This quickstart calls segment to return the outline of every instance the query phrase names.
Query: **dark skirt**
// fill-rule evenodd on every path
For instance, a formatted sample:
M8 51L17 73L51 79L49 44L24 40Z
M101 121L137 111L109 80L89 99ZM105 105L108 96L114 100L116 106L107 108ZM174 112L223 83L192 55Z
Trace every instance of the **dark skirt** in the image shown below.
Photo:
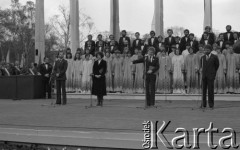
M92 92L93 95L99 96L103 96L107 95L106 88L106 81L105 76L100 78L93 77Z

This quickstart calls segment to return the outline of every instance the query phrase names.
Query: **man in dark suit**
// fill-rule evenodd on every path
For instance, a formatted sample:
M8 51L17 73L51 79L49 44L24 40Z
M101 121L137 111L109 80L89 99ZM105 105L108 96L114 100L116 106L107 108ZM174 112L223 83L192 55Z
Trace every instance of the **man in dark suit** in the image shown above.
M91 55L92 54L94 57L95 53L95 41L92 40L92 35L88 35L88 41L85 42L85 50L88 49L89 49Z
M117 41L115 41L115 39L114 35L109 35L109 40L111 40L107 43L107 47L111 50L109 51L113 54L115 51L116 50L119 48L119 45Z
M44 89L45 97L47 92L48 95L48 98L51 99L51 88L50 77L52 72L52 68L53 70L51 63L50 65L49 60L46 56L44 59L44 63L40 65L39 69L40 73L43 78Z
M105 43L102 39L102 35L100 33L98 36L98 41L96 43L95 47L95 51L99 52L103 52L105 47Z
M159 50L159 43L158 39L155 35L155 32L154 31L150 31L150 38L148 40L147 44L148 44L145 50L146 51L142 53L146 53L148 48L150 47L154 47L155 49L155 54L157 54Z
M194 53L197 53L199 50L199 43L195 38L194 34L192 33L190 33L189 36L189 42L185 45L190 45L190 47L193 47Z
M56 103L58 105L62 105L60 104L66 105L67 102L66 97L66 85L65 87L66 81L66 71L68 66L68 62L64 59L63 60L64 54L61 50L58 55L59 59L55 62L54 69L54 73L56 77L57 96ZM62 94L62 98L63 98L61 102L61 92Z
M119 49L121 52L122 54L123 52L125 47L128 47L130 49L131 42L129 37L127 37L127 33L126 30L123 30L121 33L122 36L120 37L119 42Z
M214 43L214 42L210 37L209 33L208 32L204 32L203 37L200 41L200 44L205 45L211 45L211 47Z
M206 26L205 29L205 30L200 41L200 42L206 40L205 35L207 34L208 43L212 46L215 42L215 34L211 31L211 27L210 26Z
M222 52L225 48L225 44L226 44L224 37L224 34L220 33L222 34L219 34L219 37L217 42L216 43L221 49Z
M144 45L142 43L142 39L140 39L140 34L141 33L137 32L135 34L136 39L133 41L132 45L132 49L131 54L133 55L134 54L134 50L136 49L141 50L141 46Z
M149 47L148 50L148 55L140 59L133 61L133 64L140 63L144 63L145 67L146 65L145 72L146 90L146 94L147 106L154 106L155 104L155 88L156 78L156 74L159 68L159 58L154 55L155 51L155 48L153 47Z
M233 32L231 32L232 27L230 26L232 25L227 25L226 27L226 31L228 31L224 33L224 41L228 41L231 42L231 45L235 44L234 43L234 39Z
M93 79L92 94L97 96L98 101L97 106L103 106L103 96L107 95L106 90L106 79L105 75L107 70L107 64L105 60L103 60L103 56L104 57L103 53L100 52L96 54L97 59L94 63L93 68Z
M212 48L212 46L211 45L207 45L204 47L205 53L205 54L206 55L202 56L201 61L202 79L203 87L202 86L203 90L202 105L203 108L206 108L206 95L208 89L208 103L210 108L213 109L214 107L214 82L216 75L216 73L219 67L219 60L217 56L213 54L211 54Z
M189 36L189 31L190 30L186 29L184 31L184 37L181 38L180 43L180 50L181 52L185 50L186 48L187 43L191 42L190 41Z
M168 36L169 37L165 38L165 43L164 41L166 48L166 49L169 55L172 51L172 45L176 45L176 43L175 38L171 35L173 34L173 30L171 29L169 29L167 30Z

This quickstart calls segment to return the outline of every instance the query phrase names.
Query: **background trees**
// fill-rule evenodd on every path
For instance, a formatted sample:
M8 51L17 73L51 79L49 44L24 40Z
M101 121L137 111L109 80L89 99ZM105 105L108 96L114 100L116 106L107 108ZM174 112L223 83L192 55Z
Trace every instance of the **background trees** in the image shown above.
M28 1L24 4L19 3L19 0L11 0L11 4L10 8L4 9L0 9L0 61L6 61L7 58L9 58L9 62L14 62L17 60L23 63L21 65L30 65L31 62L34 62L34 51L35 47L34 43L35 31L35 5L33 1ZM60 5L59 8L59 15L55 15L50 18L45 24L45 43L46 55L50 57L59 49L65 49L70 46L70 15L69 10L66 6ZM81 9L80 14L80 45L82 46L88 34L96 34L96 29L92 20L91 17L86 14Z

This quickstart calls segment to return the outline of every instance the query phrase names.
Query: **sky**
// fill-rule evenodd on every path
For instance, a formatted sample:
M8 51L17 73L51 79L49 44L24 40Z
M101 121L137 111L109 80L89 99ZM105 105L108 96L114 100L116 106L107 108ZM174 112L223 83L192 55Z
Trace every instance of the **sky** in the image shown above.
M164 28L169 28L173 26L180 26L188 29L192 32L199 36L203 33L204 0L164 0ZM154 6L154 0L119 0L120 6L120 29L134 32L138 31L143 34L148 33L151 29L151 25L153 16ZM240 5L240 0L212 0L213 10L213 28L221 32L225 32L225 26L229 24L232 25L233 30L240 31L240 11L239 7ZM92 18L98 31L108 31L110 27L110 0L79 0L79 8ZM59 5L65 5L69 8L69 0L45 0L45 20L48 21L50 17L59 13L58 9ZM11 0L0 0L0 7L5 8L9 7ZM20 0L20 3L25 3L29 0Z

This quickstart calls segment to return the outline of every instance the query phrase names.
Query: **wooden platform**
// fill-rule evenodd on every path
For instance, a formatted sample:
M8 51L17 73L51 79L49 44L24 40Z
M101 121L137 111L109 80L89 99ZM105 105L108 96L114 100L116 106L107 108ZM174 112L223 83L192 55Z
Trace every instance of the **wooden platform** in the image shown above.
M237 133L238 144L240 141L240 102L231 100L230 96L226 101L216 101L215 110L207 110L203 112L197 108L200 106L199 101L180 101L157 101L157 108L143 109L144 101L131 99L105 100L104 107L97 107L86 109L85 106L89 106L90 99L69 99L66 106L55 106L50 105L53 100L23 100L19 101L5 100L0 100L0 141L9 141L35 143L57 145L64 145L84 147L92 148L107 149L142 149L143 131L142 133L143 121L149 120L162 122L163 121L171 121L171 125L167 128L166 136L170 139L176 136L174 132L177 127L183 127L190 131L194 128L203 127L208 129L210 121L214 123L214 127L219 128L220 132L225 127L232 127ZM207 145L207 136L203 134L200 138L200 148L204 150L209 149ZM214 139L216 143L222 134L216 134ZM165 149L163 145L159 144L160 149ZM92 101L96 104L95 100Z

